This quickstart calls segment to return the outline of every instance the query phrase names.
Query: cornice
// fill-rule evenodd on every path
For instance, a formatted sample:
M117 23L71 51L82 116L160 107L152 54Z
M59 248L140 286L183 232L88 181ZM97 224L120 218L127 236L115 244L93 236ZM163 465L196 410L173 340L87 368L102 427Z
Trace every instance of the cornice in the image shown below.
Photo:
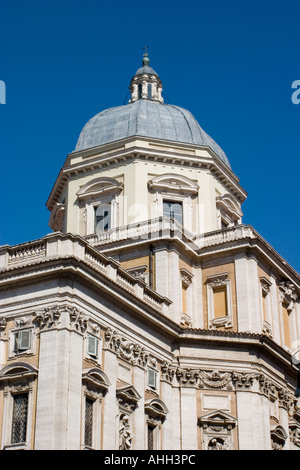
M147 229L147 236L143 238L143 235L135 236L131 239L126 237L126 227L120 227L111 231L115 234L125 232L119 239L115 236L111 240L108 232L104 232L106 238L97 242L97 237L88 235L87 239L92 245L99 249L109 257L114 250L121 250L130 246L137 247L151 243L151 245L172 243L174 247L178 246L178 252L183 251L197 263L203 263L208 259L219 258L223 256L230 256L234 257L239 254L246 257L256 255L257 259L261 258L268 263L272 272L277 272L277 276L283 280L290 279L295 283L300 295L300 276L298 272L279 255L273 247L250 225L245 225L241 224L231 228L208 232L200 236L195 236L184 228L175 223L171 226L164 228L162 219L156 222L162 225L161 229L152 232L151 223L155 224L155 219L138 224L140 233L142 225L150 225ZM135 228L133 224L127 228Z
M129 161L138 160L144 160L163 163L168 163L185 167L191 168L208 170L227 187L227 188L241 203L246 199L247 195L246 191L240 186L238 178L229 167L223 163L219 157L208 147L189 144L180 144L169 141L163 141L135 136L135 137L117 141L110 145L105 145L69 154L62 169L59 174L46 204L47 208L51 211L55 203L58 202L67 182L71 178L78 177L89 172L109 167L113 164L125 164ZM146 145L143 147L135 142L156 143L158 147L152 148ZM196 149L207 151L207 156L201 155L196 155ZM75 158L83 160L72 163ZM194 154L189 153L189 149L193 150ZM184 149L188 150L184 155Z

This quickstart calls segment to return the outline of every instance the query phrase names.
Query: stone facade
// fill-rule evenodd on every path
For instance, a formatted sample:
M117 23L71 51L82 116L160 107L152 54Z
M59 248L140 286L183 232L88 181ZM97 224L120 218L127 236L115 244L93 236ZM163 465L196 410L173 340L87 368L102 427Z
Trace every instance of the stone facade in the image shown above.
M47 201L53 232L39 240L18 245L0 247L0 433L1 449L96 449L137 450L146 449L191 450L300 449L300 404L295 394L297 374L291 364L291 355L300 348L299 300L300 277L251 226L243 225L241 206L247 195L231 170L209 147L144 136L130 136L122 140L70 153ZM136 84L142 83L144 95L147 82L162 84L148 67L131 85L134 102L139 99ZM161 89L154 97L162 107Z

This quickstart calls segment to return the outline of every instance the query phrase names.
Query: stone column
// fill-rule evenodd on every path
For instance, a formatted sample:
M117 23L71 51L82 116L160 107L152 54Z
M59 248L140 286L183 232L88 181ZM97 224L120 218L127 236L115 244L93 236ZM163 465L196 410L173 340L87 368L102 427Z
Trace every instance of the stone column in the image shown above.
M80 312L73 308L59 306L47 309L37 316L40 326L40 345L36 419L35 450L80 450L81 405L82 373L81 365L82 361L83 341L82 333L86 327L84 319Z

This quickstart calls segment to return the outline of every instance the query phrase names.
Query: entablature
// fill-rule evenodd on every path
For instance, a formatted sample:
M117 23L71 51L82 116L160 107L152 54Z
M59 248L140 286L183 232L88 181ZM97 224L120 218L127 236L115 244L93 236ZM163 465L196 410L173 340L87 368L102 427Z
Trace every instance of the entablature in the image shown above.
M177 166L210 171L227 189L233 195L242 203L246 199L247 194L240 185L237 177L228 166L223 163L220 159L209 147L205 147L189 144L181 144L140 137L137 136L98 147L69 154L63 167L58 177L46 205L51 212L55 203L60 202L61 195L67 183L71 178L83 176L87 173L107 169L116 164L124 164L135 160L150 161L158 163L170 163ZM157 146L153 146L156 142Z

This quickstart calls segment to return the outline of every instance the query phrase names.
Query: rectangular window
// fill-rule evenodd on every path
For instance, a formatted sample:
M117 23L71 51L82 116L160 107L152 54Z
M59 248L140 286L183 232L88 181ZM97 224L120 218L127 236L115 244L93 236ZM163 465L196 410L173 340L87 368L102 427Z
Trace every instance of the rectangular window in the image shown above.
M138 99L141 99L142 97L142 84L139 84L138 87Z
M12 423L11 442L12 444L17 443L21 443L26 442L27 415L28 407L28 393L24 393L22 394L17 394L13 396L13 412Z
M148 369L148 386L153 389L156 389L157 387L157 373L156 371L152 369Z
M87 337L87 351L88 355L93 357L94 358L98 358L98 340L96 337L89 335Z
M102 204L95 208L95 233L103 232L109 230L111 227L111 204Z
M31 330L20 330L15 333L15 337L14 352L20 353L30 349L31 347Z
M169 218L171 218L175 220L182 225L183 221L183 217L182 204L181 202L163 201L163 216Z
M282 306L283 320L284 338L285 345L288 347L290 347L291 343L290 336L290 325L289 312L286 305L283 304Z
M92 447L93 445L93 409L94 401L87 397L86 399L85 408L85 435L84 440L85 446Z
M148 450L154 450L154 433L155 427L149 424L148 425L147 430L147 434Z
M182 311L183 313L187 313L187 286L182 283Z
M262 291L262 299L263 315L263 320L266 321L267 321L268 317L267 319L267 296L268 294L266 292Z
M213 291L214 314L214 318L219 318L227 316L228 312L227 311L227 299L226 286L222 287L214 288Z

